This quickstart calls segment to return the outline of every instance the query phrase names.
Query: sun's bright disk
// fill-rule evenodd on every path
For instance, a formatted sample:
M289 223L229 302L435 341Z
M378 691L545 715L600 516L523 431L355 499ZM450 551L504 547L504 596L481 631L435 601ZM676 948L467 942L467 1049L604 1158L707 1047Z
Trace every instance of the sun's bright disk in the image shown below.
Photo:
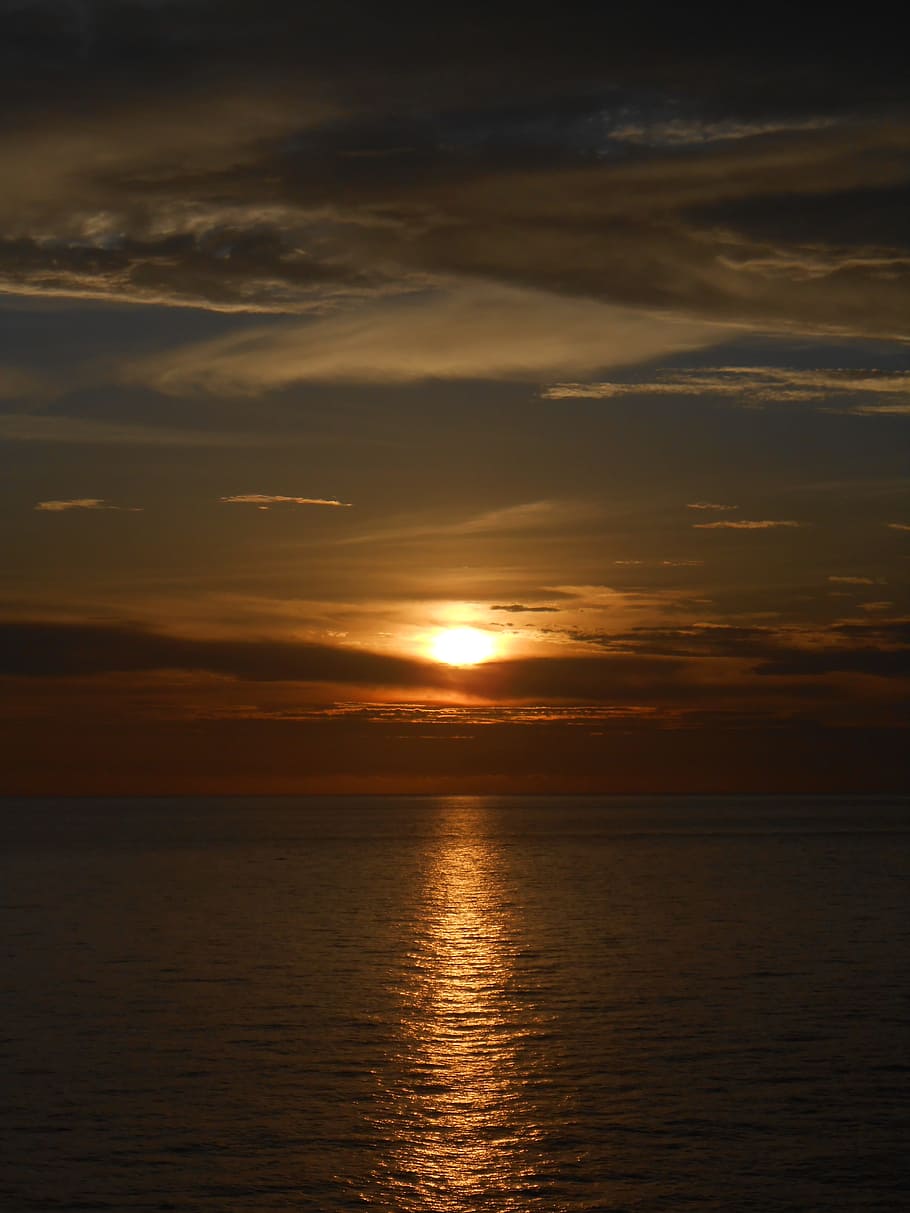
M470 627L459 627L441 630L433 638L431 644L431 655L436 661L455 666L467 666L479 664L491 658L495 651L495 640L488 632Z

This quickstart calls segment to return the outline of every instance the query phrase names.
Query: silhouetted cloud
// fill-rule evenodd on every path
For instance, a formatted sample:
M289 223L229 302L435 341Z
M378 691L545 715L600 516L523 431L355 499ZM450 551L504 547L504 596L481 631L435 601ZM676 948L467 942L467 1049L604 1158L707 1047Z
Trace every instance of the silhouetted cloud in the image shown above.
M746 625L699 623L679 627L645 626L622 630L578 634L577 638L611 651L677 658L714 658L731 659L757 673L814 673L861 671L887 677L902 677L907 671L906 658L910 651L910 621L900 618L875 622L840 620L824 628L787 625Z
M117 672L177 669L205 671L246 679L266 681L318 681L415 687L429 679L435 668L420 662L349 648L271 640L220 640L172 636L128 625L0 622L0 671L7 675L61 677Z
M855 650L833 648L824 650L791 652L756 666L755 672L760 675L792 676L821 675L835 673L846 673L861 674L885 678L905 678L910 676L910 648L896 651Z

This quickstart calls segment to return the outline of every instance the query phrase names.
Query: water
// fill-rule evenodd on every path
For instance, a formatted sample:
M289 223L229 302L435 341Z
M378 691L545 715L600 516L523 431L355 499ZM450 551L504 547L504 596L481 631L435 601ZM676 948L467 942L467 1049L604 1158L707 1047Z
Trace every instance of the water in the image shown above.
M336 1211L661 1211L906 1210L910 1205L906 1151L908 802L884 799L614 798L481 798L2 802L0 883L5 945L0 1023L2 1079L0 1205L5 1210Z

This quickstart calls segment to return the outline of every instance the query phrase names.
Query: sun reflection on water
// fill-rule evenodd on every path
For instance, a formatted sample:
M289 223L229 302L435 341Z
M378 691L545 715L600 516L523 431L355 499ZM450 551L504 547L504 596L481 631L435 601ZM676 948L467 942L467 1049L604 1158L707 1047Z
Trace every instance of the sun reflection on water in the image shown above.
M497 849L487 834L483 803L451 801L442 812L439 843L426 872L424 908L400 991L402 1012L400 1056L384 1087L382 1130L390 1148L375 1176L392 1209L449 1212L486 1207L502 1211L526 1209L540 1173L540 1149L531 1149L539 1134L528 1099L528 1076L521 1060L523 1049L535 1033L534 1012L516 982L514 959L518 945L515 908L509 901Z

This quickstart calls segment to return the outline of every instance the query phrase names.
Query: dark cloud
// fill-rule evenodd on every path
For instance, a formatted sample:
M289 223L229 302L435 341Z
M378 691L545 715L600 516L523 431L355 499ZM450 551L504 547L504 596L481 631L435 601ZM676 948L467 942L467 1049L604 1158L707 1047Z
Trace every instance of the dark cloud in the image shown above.
M684 662L647 655L613 654L609 656L579 656L530 658L508 662L493 662L463 672L463 685L471 692L492 698L503 697L606 703L666 704L675 699L678 685L685 682Z
M87 232L93 218L76 217L74 231L58 228L67 218L51 216L36 224L34 233L0 241L0 291L47 296L72 296L134 303L198 306L224 312L322 313L360 300L407 288L408 276L403 272L393 278L382 270L314 256L301 257L295 239L303 219L269 217L267 230L256 230L260 223L252 207L232 225L219 216L217 207L202 201L197 230L151 233L152 215L112 216L115 231ZM127 224L136 226L133 234L120 230ZM187 222L174 215L173 223ZM129 199L109 199L115 204Z
M6 675L33 677L69 677L109 673L176 669L203 671L256 681L298 681L350 683L413 687L428 683L436 669L419 662L347 648L269 640L222 640L175 637L126 625L13 622L0 625L0 672Z
M539 658L490 663L472 668L456 669L438 664L382 655L359 649L270 640L208 639L172 636L127 625L35 623L12 622L0 625L0 676L30 679L81 678L114 674L140 674L180 670L225 676L250 683L295 682L351 684L399 689L437 688L497 700L540 698L553 701L625 704L666 704L678 699L679 685L687 681L685 661L643 654Z
M910 619L901 618L880 621L879 623L848 621L834 625L832 630L836 635L856 644L864 644L888 647L910 646Z
M665 698L668 689L697 675L691 659L734 659L761 674L864 672L890 677L906 676L910 657L910 624L905 619L836 623L824 635L786 628L698 625L682 628L638 627L625 632L576 634L573 639L610 651L604 654L542 657L490 662L472 669L453 670L439 664L375 653L358 648L264 639L215 639L169 635L126 624L31 622L10 621L0 624L0 675L23 677L71 677L110 673L181 669L203 671L252 681L361 683L399 687L454 687L484 696L516 698L538 695L595 702L649 693Z
M821 651L793 651L774 660L764 662L755 667L755 673L765 675L820 675L832 673L856 673L888 678L905 678L910 676L910 648L898 650L888 650L835 648Z
M880 623L841 623L832 625L823 632L796 629L753 626L699 625L682 628L636 628L623 633L589 634L579 638L618 652L674 657L734 659L745 664L754 674L790 676L821 675L832 673L862 673L885 678L904 678L910 674L910 624L903 620L884 620Z
M51 678L173 670L202 671L255 682L293 682L348 683L404 688L430 687L449 688L483 696L514 698L542 695L557 699L627 702L629 695L658 694L665 699L668 685L682 671L682 662L642 655L559 657L489 663L473 669L459 669L351 648L272 640L210 639L173 636L128 625L33 622L10 622L0 625L0 674L16 677Z
M644 12L494 3L488 6L340 3L320 8L299 4L150 0L7 4L0 91L11 128L1 137L0 284L9 291L190 304L230 310L306 312L353 306L364 296L417 289L431 280L466 277L753 325L905 336L910 274L906 258L907 129L903 63L888 43L813 27L811 40L782 35L772 20L749 29Z

